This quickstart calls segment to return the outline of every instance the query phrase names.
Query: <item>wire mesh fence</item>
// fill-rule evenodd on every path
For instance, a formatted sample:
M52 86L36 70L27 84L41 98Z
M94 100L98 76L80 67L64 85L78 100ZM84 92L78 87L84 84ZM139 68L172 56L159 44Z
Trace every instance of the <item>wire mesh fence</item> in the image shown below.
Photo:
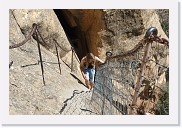
M134 114L144 114L148 113L157 114L169 114L169 101L168 78L169 64L168 60L169 54L169 45L167 40L158 36L157 35L157 29L153 28L149 28L144 37L134 48L125 53L118 55L112 56L111 52L107 59L106 63L100 66L99 67L96 73L95 82L91 101L95 110L96 110L98 114L106 115L123 114L121 115ZM40 44L39 36L43 40L37 28L37 25L34 23L30 34L25 40L20 43L9 46L9 49L17 48L25 44L29 39L30 41L31 36L36 36L38 48L41 66L42 75L43 79L43 83L45 86L44 71L42 57L40 48ZM57 46L55 41L55 45L59 67L60 73L61 75L61 70L58 51L57 50ZM73 47L72 50L72 61L71 72L73 69L73 56L76 56ZM9 65L9 69L12 66L13 62L12 60ZM79 61L77 57L77 61Z
M138 114L155 113L155 109L160 99L161 92L164 92L168 94L168 90L163 89L166 84L166 79L165 75L168 68L168 54L169 56L168 47L168 42L166 39L158 37L155 29L153 34L148 32L146 36L131 50L123 54L115 56L110 56L104 65L99 66L98 71L97 69L95 80L95 84L92 96L92 101L96 109L98 110L99 114L105 115L110 114L120 114L124 115L131 114ZM165 107L162 109L166 109Z

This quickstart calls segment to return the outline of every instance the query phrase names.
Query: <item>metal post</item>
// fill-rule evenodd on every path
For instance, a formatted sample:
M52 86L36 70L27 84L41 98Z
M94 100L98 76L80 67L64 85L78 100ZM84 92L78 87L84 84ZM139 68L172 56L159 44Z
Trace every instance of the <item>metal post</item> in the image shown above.
M113 96L113 92L112 79L110 81L110 85L111 89L110 92L111 90L110 97L110 115L112 115L112 108Z
M36 29L35 36L36 34L37 43L39 54L41 66L42 75L43 79L43 83L45 87L45 85L44 73L43 64L42 57L40 47L40 43L39 45L40 42L38 38L37 30Z
M54 42L55 44L56 51L58 62L60 73L61 75L61 69L60 64L59 55L56 42Z
M71 73L73 70L73 48L71 46L72 53L71 66Z
M104 115L104 109L106 97L105 91L105 87L107 83L106 79L107 81L106 76L104 76L104 82L102 86L102 90L103 100L102 104L103 102L102 107L101 111L102 109L101 114ZM108 59L107 62L107 67L106 67L108 70Z
M105 89L105 85L107 88L108 84L107 86L107 81L106 77L104 78L105 84L101 87L103 87L103 99L102 112L102 116L104 113L104 107L106 98ZM111 51L107 51L106 54L106 56L108 59L111 55L112 57L112 52ZM106 59L107 60L106 64L107 62L107 68L106 66L108 77L109 75L108 71L109 65L109 61L110 60Z
M135 91L133 98L132 104L131 108L132 107L136 106L136 104L139 92L143 79L144 73L146 66L146 62L148 61L151 48L151 42L147 43L147 44L144 55L140 69L141 69L138 79ZM131 109L130 114L134 114L133 107L132 110Z

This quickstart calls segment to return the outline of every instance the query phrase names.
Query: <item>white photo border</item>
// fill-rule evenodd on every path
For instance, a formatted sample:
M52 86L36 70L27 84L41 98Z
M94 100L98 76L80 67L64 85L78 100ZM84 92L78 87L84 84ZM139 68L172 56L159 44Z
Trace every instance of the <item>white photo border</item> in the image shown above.
M179 99L179 57L178 18L178 1L176 0L128 0L106 0L102 1L96 0L65 0L29 0L31 1L23 0L7 0L5 3L0 5L0 15L4 17L0 21L0 40L1 44L0 49L0 79L1 77L0 84L0 110L1 120L2 124L7 125L14 124L19 125L23 124L44 125L169 125L179 125L179 104L180 106ZM169 95L170 93L169 102L169 115L123 115L125 116L117 115L55 115L9 115L9 59L9 9L28 9L33 9L169 9L169 43L170 41L169 50Z

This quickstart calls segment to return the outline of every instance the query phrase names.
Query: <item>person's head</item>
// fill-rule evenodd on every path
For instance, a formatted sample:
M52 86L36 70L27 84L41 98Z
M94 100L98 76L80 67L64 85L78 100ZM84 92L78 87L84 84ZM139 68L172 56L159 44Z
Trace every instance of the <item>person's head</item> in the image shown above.
M92 54L94 53L87 53L86 57L87 59L87 61L92 60L96 57Z

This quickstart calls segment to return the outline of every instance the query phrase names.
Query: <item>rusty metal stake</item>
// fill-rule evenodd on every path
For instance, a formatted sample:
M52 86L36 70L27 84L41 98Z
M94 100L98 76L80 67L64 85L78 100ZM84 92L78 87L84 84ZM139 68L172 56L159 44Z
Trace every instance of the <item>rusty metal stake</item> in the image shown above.
M56 42L55 43L56 52L57 56L58 62L60 73L61 75L61 69L60 64L59 55Z
M105 95L106 97L105 92L105 87L104 86L106 85L103 85L102 87L103 93L102 91L103 95L103 102L101 110L101 113L103 116L104 112L105 100L106 99ZM106 77L104 77L104 81L106 82ZM105 82L105 84L106 84L106 83Z
M39 45L40 42L38 38L37 29L35 33L35 34L37 41L37 43L39 54L41 66L42 75L43 81L44 87L45 85L44 73L43 64L42 57L41 53L40 44Z
M147 43L147 44L144 55L141 66L140 70L141 68L141 72L140 72L136 87L135 92L133 97L132 106L131 107L137 106L136 105L136 104L139 92L143 79L144 73L146 66L146 62L148 61L151 48L151 42ZM130 114L134 114L134 111L132 110L131 109Z
M101 113L103 115L104 114L104 106L105 106L105 101L107 98L106 98L106 95L105 92L106 92L106 87L108 87L108 82L107 82L107 78L106 77L104 77L104 85L102 86L102 89L103 89L103 105L102 105L102 112ZM106 56L107 56L107 58L112 56L112 52L111 51L106 52ZM106 59L107 61L106 63L107 63L107 67L106 67L107 68L107 72L109 76L108 70L109 70L109 60L108 59ZM107 86L105 87L105 86Z
M72 56L71 65L71 73L73 70L73 51L74 53L72 46L71 48L72 52Z

